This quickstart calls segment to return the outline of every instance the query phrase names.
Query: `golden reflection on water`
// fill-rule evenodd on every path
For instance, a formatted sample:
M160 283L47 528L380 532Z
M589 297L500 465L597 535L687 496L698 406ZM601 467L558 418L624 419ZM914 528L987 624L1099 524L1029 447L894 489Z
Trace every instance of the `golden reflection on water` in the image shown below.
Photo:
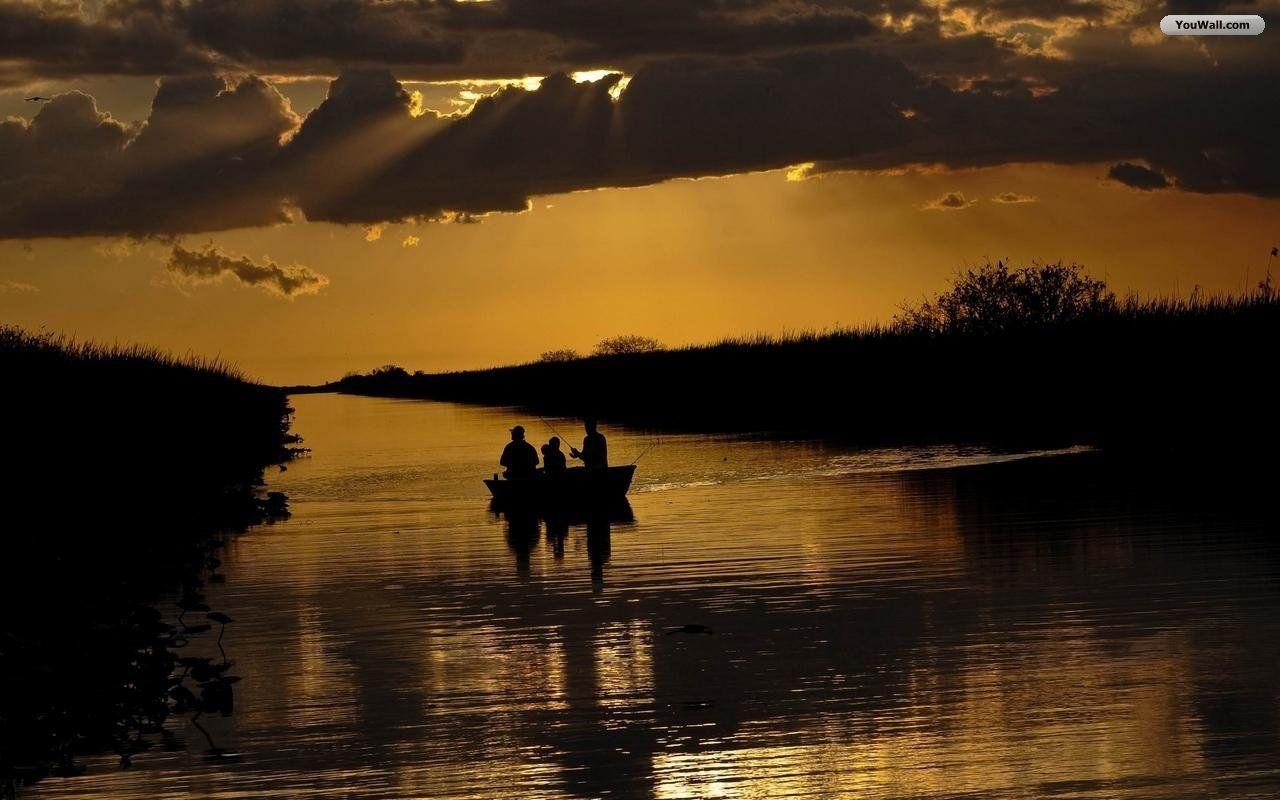
M480 477L491 474L509 424L539 425L512 411L401 401L311 395L296 398L297 423L315 454L269 481L293 498L293 519L240 536L226 555L227 583L211 588L210 603L235 617L224 642L242 681L234 714L213 731L242 754L235 763L207 759L188 730L189 753L148 753L127 773L98 760L84 777L40 783L31 797L182 798L208 797L527 798L652 797L1042 798L1274 797L1280 784L1280 606L1273 530L1248 517L1188 511L1084 481L1094 467L1017 460L994 472L969 465L995 459L980 452L945 449L852 453L809 443L757 442L720 437L669 436L642 461L628 515L597 521L512 518L489 511ZM623 463L645 449L652 437L609 428L611 454ZM668 633L687 624L707 625L711 635Z

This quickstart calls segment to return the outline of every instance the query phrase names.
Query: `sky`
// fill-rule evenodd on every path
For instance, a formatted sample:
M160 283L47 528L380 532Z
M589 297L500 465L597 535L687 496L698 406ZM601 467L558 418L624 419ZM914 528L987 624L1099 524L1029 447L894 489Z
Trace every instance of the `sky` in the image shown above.
M589 349L604 336L636 332L676 345L742 335L889 321L901 305L941 289L956 270L992 261L1079 261L1118 290L1157 294L1244 290L1280 264L1268 254L1280 241L1279 50L1270 31L1256 37L1163 37L1158 27L1163 14L1213 11L1274 15L1280 0L1245 3L1115 0L657 0L641 3L618 0L0 0L0 322L227 358L261 380L284 384L322 381L387 363L434 371L526 361L551 348Z

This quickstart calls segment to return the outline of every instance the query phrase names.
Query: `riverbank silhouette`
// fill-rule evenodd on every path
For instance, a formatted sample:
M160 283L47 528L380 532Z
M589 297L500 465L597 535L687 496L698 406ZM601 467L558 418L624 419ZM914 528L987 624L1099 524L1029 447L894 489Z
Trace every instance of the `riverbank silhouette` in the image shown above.
M197 638L220 636L229 619L204 604L203 585L220 578L218 553L228 532L287 514L284 496L260 492L263 469L294 457L299 439L288 432L290 410L282 391L253 383L221 361L173 357L146 348L80 344L59 336L0 327L0 372L8 381L0 403L6 425L5 448L9 474L4 484L6 581L0 582L0 604L13 611L0 620L0 646L6 690L0 705L0 794L52 774L74 773L79 755L113 750L127 767L136 753L158 744L176 746L162 726L171 714L231 713L234 680L228 659L187 655L183 648ZM181 603L168 617L151 606L164 593Z
M902 313L892 325L727 340L706 346L539 362L490 369L431 374L390 367L348 377L314 389L355 394L519 406L545 415L595 415L610 421L657 429L818 436L869 446L949 442L1041 447L1083 443L1138 452L1254 451L1277 436L1265 402L1280 324L1280 299L1268 281L1244 295L1116 299L1104 283L1088 277L1078 265L1037 265L1017 271L998 263L962 274L951 289Z

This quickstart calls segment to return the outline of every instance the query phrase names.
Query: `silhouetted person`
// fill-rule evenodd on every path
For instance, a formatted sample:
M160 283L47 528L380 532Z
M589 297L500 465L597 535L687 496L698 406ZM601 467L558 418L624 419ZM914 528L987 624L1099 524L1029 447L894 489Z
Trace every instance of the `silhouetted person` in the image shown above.
M560 449L561 442L558 436L552 436L547 443L541 449L545 472L550 477L556 477L562 474L567 468L567 460L565 455Z
M571 457L582 460L585 467L589 469L606 469L608 465L607 450L607 443L605 437L598 432L596 420L592 418L584 418L584 425L586 432L581 450L574 448L569 449Z
M499 464L507 469L504 474L508 479L531 478L535 476L539 461L537 452L534 447L525 440L525 431L522 425L517 425L510 430L512 440L504 448Z

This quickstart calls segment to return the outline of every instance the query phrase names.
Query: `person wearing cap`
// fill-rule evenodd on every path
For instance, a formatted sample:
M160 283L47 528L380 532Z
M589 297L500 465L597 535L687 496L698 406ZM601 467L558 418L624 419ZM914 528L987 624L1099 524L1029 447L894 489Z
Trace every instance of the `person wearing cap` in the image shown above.
M501 456L500 465L506 468L504 475L508 479L531 478L535 477L539 461L537 452L533 445L525 441L525 429L520 424L510 429L511 440L505 447Z
M570 447L570 457L577 459L581 459L585 467L592 470L602 470L608 468L607 443L605 438L597 429L597 424L595 418L584 418L584 425L586 432L581 450Z

